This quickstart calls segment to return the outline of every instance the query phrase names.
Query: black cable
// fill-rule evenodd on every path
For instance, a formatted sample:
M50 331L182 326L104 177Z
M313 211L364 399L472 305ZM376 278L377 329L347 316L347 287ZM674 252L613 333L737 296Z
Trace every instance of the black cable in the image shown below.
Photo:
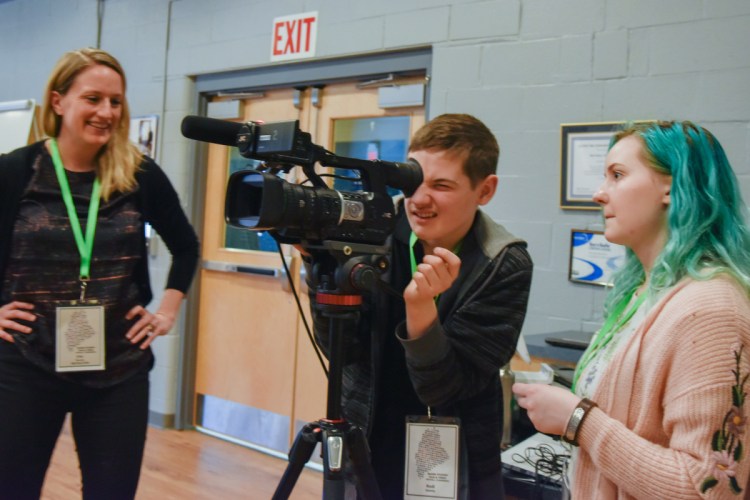
M559 454L549 445L545 444L541 444L537 447L530 447L525 449L523 455L516 453L512 454L512 459L517 463L525 463L534 469L535 482L533 498L543 498L544 488L546 485L563 486L563 475L565 472L565 463L571 458L570 454L564 453Z
M281 245L276 241L277 248L291 288L298 310L303 321L308 338L309 339L318 358L327 379L328 377L328 371L319 348L315 341L305 315L296 289L284 255L281 249Z

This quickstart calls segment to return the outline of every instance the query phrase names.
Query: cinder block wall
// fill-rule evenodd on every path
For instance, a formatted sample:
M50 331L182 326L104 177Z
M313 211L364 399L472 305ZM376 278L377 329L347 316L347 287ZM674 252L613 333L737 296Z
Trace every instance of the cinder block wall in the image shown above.
M431 117L444 112L468 112L480 117L497 135L501 144L500 189L487 212L528 241L536 265L525 335L567 329L592 331L600 325L603 289L567 282L569 232L573 228L601 228L599 214L559 209L560 155L559 124L660 118L692 119L710 128L721 140L740 179L744 195L750 198L750 54L750 2L743 0L431 0L131 0L11 0L0 3L0 101L27 98L40 99L48 73L63 51L97 43L97 8L102 6L101 47L114 53L125 66L129 80L129 97L134 114L160 114L160 137L157 155L190 212L193 173L189 160L190 143L179 135L179 123L184 115L195 111L192 75L268 65L273 17L310 11L319 11L318 57L334 57L421 46L433 47L431 89L428 98ZM153 375L152 412L166 416L174 414L179 325L174 334L157 344L158 363ZM163 248L150 265L156 291L164 281L168 259Z

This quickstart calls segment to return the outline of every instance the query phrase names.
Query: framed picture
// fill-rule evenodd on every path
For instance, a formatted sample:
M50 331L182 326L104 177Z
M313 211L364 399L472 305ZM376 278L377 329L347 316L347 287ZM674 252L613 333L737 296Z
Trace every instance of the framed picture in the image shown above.
M597 210L600 206L591 200L603 180L604 164L610 141L612 137L622 124L622 122L612 122L610 123L568 124L561 124L561 192L560 205L562 209Z
M606 286L611 285L613 275L625 262L626 250L624 246L612 243L606 240L602 231L596 231L577 229L571 229L569 272L569 281Z
M131 141L138 146L142 153L156 160L156 153L158 125L158 115L144 115L142 116L131 117L130 129L129 136Z

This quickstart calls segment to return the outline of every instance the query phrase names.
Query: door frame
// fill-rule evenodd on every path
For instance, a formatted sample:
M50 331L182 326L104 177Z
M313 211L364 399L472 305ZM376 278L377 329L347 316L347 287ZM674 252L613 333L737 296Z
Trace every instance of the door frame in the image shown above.
M432 54L432 47L420 47L402 51L388 51L349 57L320 59L312 61L284 64L276 64L248 69L197 75L192 76L195 83L193 108L198 116L206 116L209 99L221 92L254 92L282 87L308 87L342 81L361 79L372 80L390 75L425 74L425 121L429 116L429 95ZM187 296L183 329L179 342L177 391L175 429L193 429L193 413L195 405L195 375L196 371L200 273L196 273L196 278ZM207 145L198 141L190 141L190 151L187 164L192 165L193 173L190 216L197 234L203 234L203 222L206 177Z

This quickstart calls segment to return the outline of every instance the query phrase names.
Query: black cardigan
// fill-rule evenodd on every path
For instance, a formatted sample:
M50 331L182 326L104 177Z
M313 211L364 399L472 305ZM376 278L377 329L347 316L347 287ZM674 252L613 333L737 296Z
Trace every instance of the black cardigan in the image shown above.
M163 170L151 158L145 157L135 177L139 188L137 195L137 201L143 222L150 223L166 244L172 256L172 261L166 287L186 293L194 275L199 254L199 246L198 239L179 202L178 196ZM33 161L40 154L47 154L43 140L0 156L0 283L4 280L5 272L11 249L13 229L18 212L20 200L33 174ZM144 306L150 302L153 296L149 280L147 250L144 237L144 243L141 250L142 259L136 270L135 280L138 287L141 301Z

